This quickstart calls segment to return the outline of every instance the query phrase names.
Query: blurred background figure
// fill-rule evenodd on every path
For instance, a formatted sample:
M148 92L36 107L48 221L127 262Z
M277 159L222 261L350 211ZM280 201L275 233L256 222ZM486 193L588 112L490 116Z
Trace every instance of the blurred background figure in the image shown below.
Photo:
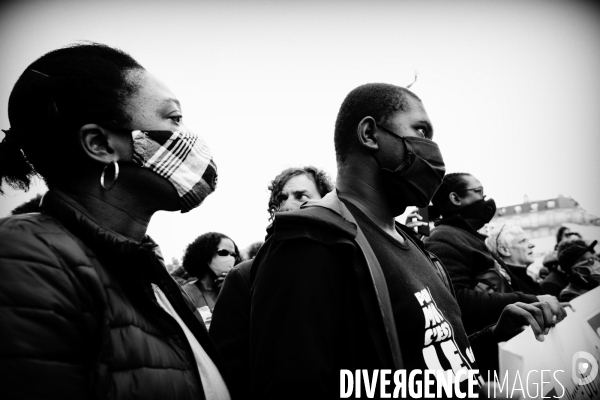
M249 355L249 339L251 304L252 297L250 279L250 274L254 256L233 268L227 276L215 307L210 333L233 379L233 392L241 396L248 396L250 384ZM268 205L269 220L272 220L276 212L289 211L297 209L306 201L320 199L328 193L333 190L334 186L326 172L311 166L299 168L289 168L278 174L268 187L271 193Z
M503 224L500 227L490 228L488 238L484 241L490 251L500 262L510 276L511 284L513 290L536 295L540 294L540 285L527 274L527 267L534 262L533 249L535 246L530 242L522 228L514 225Z
M183 267L188 274L194 278L183 285L183 289L192 299L199 310L208 330L211 323L213 310L224 279L227 274L235 265L241 261L238 248L231 238L221 233L215 232L209 232L200 236L187 246L183 259Z
M562 290L568 285L569 281L568 275L566 273L559 264L558 257L558 250L559 246L563 241L574 240L582 240L582 236L578 233L570 231L569 227L561 226L558 230L556 236L556 243L553 251L544 257L543 266L549 271L548 275L544 277L540 285L542 293L559 297Z
M256 258L255 257L259 250L262 245L263 245L264 241L258 241L253 243L246 248L243 253L243 261L252 260L250 259Z
M558 247L561 242L570 238L577 238L582 239L581 235L575 232L571 232L569 228L562 225L558 230L556 236L556 243L554 247L554 251L546 255L543 260L543 266L547 268L550 271L552 271L558 267L558 263L557 252Z
M190 276L182 265L173 270L170 274L181 286L185 285L188 281L195 279L195 278Z
M600 260L594 250L597 240L588 245L584 240L577 239L571 240L563 240L558 247L558 258L560 267L567 274L569 283L560 293L560 301L569 301L600 285Z

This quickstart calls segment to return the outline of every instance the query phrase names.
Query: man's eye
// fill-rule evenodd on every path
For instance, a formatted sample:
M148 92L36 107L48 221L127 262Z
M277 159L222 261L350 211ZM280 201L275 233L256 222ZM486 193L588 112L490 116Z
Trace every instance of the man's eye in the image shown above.
M169 116L169 119L173 120L175 123L180 124L182 121L183 116L179 115L174 115L176 116Z
M417 131L418 132L420 137L425 138L427 137L427 132L426 128L418 128Z

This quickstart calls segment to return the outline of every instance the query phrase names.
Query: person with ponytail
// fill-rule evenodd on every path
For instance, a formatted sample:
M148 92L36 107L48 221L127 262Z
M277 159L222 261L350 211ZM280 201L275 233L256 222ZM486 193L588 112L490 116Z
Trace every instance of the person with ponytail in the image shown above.
M456 294L457 301L461 310L463 324L468 334L476 332L497 321L506 306L519 302L529 304L541 301L548 302L554 315L563 315L564 311L554 296L526 294L512 287L510 275L491 254L485 243L486 236L477 232L491 220L497 210L493 199L486 199L483 186L477 178L467 173L451 173L444 176L442 183L433 197L429 211L430 219L437 219L430 236L424 240L425 248L439 257L448 271ZM497 283L492 286L491 281Z
M9 128L0 144L0 183L26 191L35 175L42 177L49 189L42 199L39 212L0 218L0 374L3 378L3 398L118 399L133 398L156 399L230 399L227 373L194 305L167 272L159 248L145 232L152 216L158 210L187 212L197 206L216 188L216 168L209 149L201 137L188 131L183 122L180 104L167 86L124 52L102 44L83 42L49 52L30 64L18 79L10 95L8 105Z

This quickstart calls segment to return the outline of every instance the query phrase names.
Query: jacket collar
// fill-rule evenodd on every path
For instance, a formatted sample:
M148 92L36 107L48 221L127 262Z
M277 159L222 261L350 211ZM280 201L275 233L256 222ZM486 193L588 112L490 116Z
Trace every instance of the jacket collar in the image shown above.
M329 232L334 232L344 238L349 239L355 238L357 233L357 224L354 218L338 198L335 192L330 192L324 198L317 200L310 200L302 204L301 209L292 211L280 212L276 213L274 220L267 228L267 233L266 238L272 236L276 230L282 232L292 228L295 232L298 226L313 226L317 224L316 230L322 233ZM319 209L328 211L318 213L318 218L314 218L315 214Z
M121 257L124 255L134 255L138 250L143 249L150 251L162 259L158 246L147 234L140 243L134 241L116 232L102 227L92 215L72 198L63 192L57 189L52 189L44 195L41 203L41 207L44 213L51 215L58 220L71 232L88 246L94 250L99 254L115 257Z
M337 214L343 218L347 221L357 226L357 222L353 216L349 211L343 204L339 198L336 189L326 194L321 200L310 200L304 203L300 208L316 207L322 207L330 210Z
M482 240L484 240L488 237L485 235L483 235L476 231L462 216L458 215L451 215L453 216L446 217L436 221L434 224L436 227L444 225L460 228L467 231Z

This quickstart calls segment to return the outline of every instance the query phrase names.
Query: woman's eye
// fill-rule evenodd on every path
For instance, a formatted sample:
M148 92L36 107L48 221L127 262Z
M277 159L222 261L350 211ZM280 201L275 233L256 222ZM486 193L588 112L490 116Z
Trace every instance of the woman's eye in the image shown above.
M176 116L169 116L169 119L173 120L175 123L180 124L182 121L183 116L179 115L174 115Z

